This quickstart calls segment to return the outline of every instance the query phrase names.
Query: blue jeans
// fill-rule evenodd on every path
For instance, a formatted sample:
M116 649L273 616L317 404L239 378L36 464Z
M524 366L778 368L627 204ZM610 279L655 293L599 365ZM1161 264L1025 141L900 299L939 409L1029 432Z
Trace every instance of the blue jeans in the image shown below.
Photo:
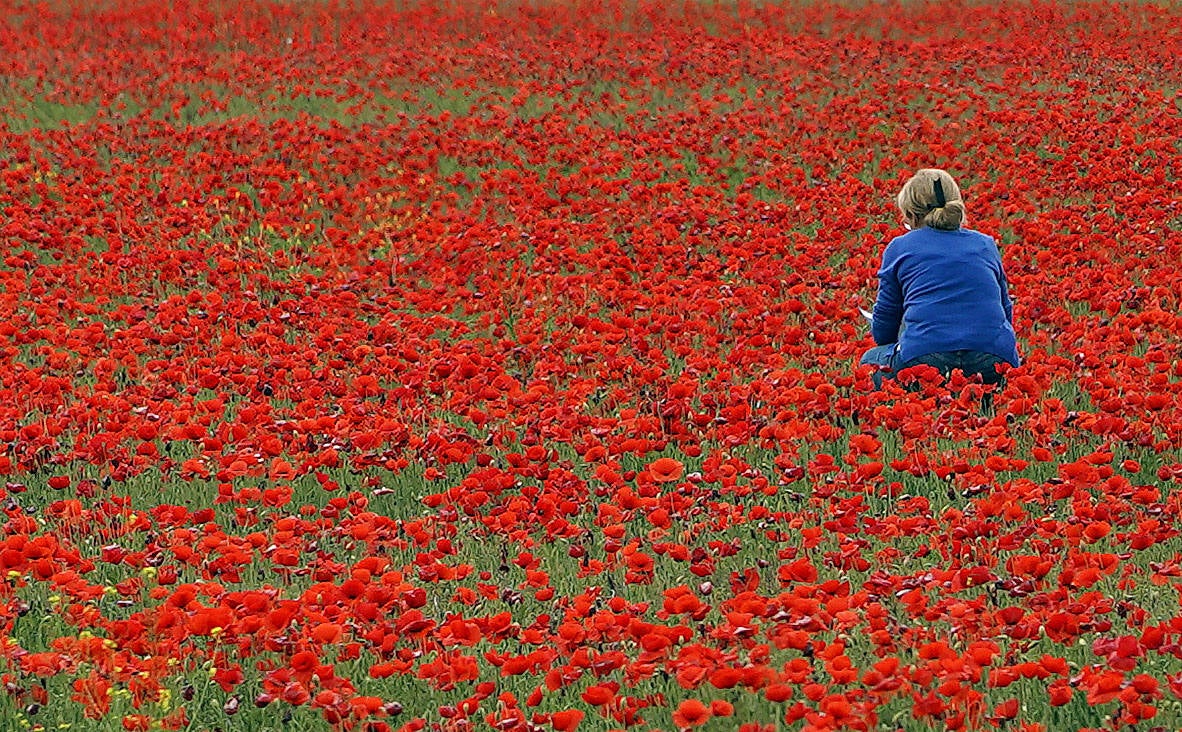
M876 388L881 388L884 380L895 377L899 371L919 365L929 365L939 370L946 379L953 370L959 370L967 377L979 376L984 384L1000 384L1003 380L995 367L1005 360L991 353L967 350L932 353L911 360L904 363L898 363L896 344L888 344L870 349L863 356L859 364L878 366L871 376Z

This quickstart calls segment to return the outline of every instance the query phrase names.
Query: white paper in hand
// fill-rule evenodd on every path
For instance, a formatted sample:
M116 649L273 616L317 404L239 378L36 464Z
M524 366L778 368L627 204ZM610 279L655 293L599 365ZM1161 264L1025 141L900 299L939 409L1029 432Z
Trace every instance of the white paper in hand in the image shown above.
M859 307L859 311L864 318L868 321L872 322L874 317L872 311Z

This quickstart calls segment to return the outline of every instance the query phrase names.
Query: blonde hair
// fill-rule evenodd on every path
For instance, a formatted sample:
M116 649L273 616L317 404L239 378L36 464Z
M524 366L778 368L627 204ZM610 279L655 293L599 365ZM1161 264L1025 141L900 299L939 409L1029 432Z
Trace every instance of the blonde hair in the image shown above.
M900 210L909 221L940 230L955 230L961 228L966 218L966 211L959 187L949 173L941 169L921 169L906 182L896 198ZM942 206L940 199L941 195L943 199Z

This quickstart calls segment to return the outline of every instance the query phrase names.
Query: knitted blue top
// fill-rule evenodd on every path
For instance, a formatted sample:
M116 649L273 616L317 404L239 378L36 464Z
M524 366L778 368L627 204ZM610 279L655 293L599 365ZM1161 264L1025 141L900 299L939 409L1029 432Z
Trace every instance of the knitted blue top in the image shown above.
M897 343L898 360L901 364L931 353L968 350L993 354L1016 366L1020 364L1012 322L1012 306L998 248L991 237L971 229L949 231L923 227L894 239L887 245L879 273L879 289L873 314L872 335L878 345Z

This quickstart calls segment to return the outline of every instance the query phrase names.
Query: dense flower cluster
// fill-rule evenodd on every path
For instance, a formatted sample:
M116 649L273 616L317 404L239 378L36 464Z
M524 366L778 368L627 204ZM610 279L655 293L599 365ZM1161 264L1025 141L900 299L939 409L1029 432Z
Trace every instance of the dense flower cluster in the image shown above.
M1182 396L1181 9L1148 3L523 3L162 3L115 0L80 11L67 3L11 4L0 24L0 237L0 502L0 663L5 729L257 729L277 718L298 729L414 730L735 729L1173 729L1182 725ZM916 167L948 167L965 189L971 226L998 237L1010 279L1023 362L998 390L918 371L913 383L875 392L857 357L870 341L858 308L872 302L881 247L900 230L892 195Z

